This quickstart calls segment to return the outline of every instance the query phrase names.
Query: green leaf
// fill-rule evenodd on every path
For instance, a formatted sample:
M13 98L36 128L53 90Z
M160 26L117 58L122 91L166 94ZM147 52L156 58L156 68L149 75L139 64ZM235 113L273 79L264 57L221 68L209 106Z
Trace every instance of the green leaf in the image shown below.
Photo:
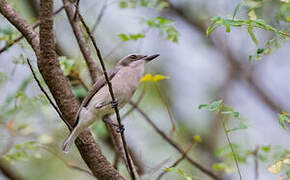
M146 7L147 7L149 3L148 0L141 0L140 3L141 6Z
M185 176L184 172L179 168L177 168L179 174L183 176Z
M234 20L235 17L240 8L243 4L243 2L242 2L238 3L238 4L235 9L233 15L232 19Z
M171 40L172 42L177 43L178 41L179 32L174 28L174 22L170 20L160 17L156 17L158 18L154 18L145 20L145 21L148 27L155 28L159 29L160 33L163 34L167 34L167 40Z
M224 163L217 163L213 165L213 169L217 171L225 170L227 167L228 166Z
M199 107L197 108L201 109L205 108L209 110L210 111L216 111L220 109L220 105L224 102L223 101L222 99L215 101L210 104L203 104L199 105Z
M146 37L142 34L140 33L136 34L129 34L129 38L132 40L136 40L135 41L141 38L142 38Z
M219 18L215 18L211 20L213 21L212 22L209 26L206 31L206 36L208 37L213 31L213 30L217 28L217 26L214 26L216 23L218 19Z
M267 153L270 152L271 146L269 145L267 146L263 146L262 145L261 150Z
M286 121L288 123L290 123L290 119L285 115L281 114L278 114L279 123L280 125L283 129L287 129L285 126Z
M224 157L225 155L232 154L232 151L229 145L225 145L227 146L224 146L220 148L217 149L214 153L215 156L218 157ZM238 150L239 146L236 144L232 144L234 150L235 152L237 148Z
M122 33L123 34L119 34L119 37L123 40L121 41L125 42L130 40L128 36L127 35Z
M230 24L225 21L224 26L225 24L226 30L226 32L230 32Z
M208 105L206 104L202 104L198 106L198 109L208 108Z
M230 129L226 131L228 133L234 131L245 129L246 129L249 127L242 122L240 122L238 126L234 128Z
M169 172L173 172L174 170L174 169L166 167L164 167L165 171Z
M120 1L119 5L121 9L122 8L127 8L128 6L127 2L125 1Z
M71 59L69 59L65 56L59 56L58 58L60 62L61 67L64 73L65 76L66 74L66 76L70 74L70 73L74 67L74 65L75 61Z
M253 26L249 25L248 28L248 32L251 38L256 45L257 46L258 46L258 42L253 32Z
M228 115L232 115L236 118L239 118L240 117L240 113L235 111L232 111L234 110L230 107L224 107L222 112L220 113Z
M123 33L121 34L119 34L119 36L122 40L124 42L131 41L129 40L137 41L137 40L145 37L145 35L141 33L133 34L129 34L127 35Z
M258 48L257 50L257 54L262 54L264 51L264 49L262 48Z
M39 149L36 142L34 141L29 141L22 144L18 144L14 146L14 147L10 149L8 153L1 157L9 161L25 161L29 159L30 158L34 158L37 156L38 158L40 154L37 152Z
M162 1L161 1L157 8L158 11L160 11L164 9L165 8L169 7L170 6L168 2Z

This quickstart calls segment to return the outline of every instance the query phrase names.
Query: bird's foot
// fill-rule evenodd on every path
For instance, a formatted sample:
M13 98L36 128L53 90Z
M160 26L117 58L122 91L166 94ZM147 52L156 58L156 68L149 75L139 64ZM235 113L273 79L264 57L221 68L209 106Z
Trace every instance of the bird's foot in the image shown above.
M117 127L117 128L116 132L119 133L123 133L125 129L124 126L125 125L120 124L122 125L117 124L113 122L108 118L103 118L104 123L109 124L113 126Z
M113 100L115 101L111 101L111 104L112 108L117 108L118 107L118 103L119 103L117 99Z
M118 100L116 99L113 101L111 101L107 103L106 102L102 102L96 105L95 107L96 109L100 109L104 107L105 106L110 105L113 107L111 108L116 108L118 105Z
M120 124L122 125L119 125L117 130L115 131L118 133L123 133L125 130L124 125Z

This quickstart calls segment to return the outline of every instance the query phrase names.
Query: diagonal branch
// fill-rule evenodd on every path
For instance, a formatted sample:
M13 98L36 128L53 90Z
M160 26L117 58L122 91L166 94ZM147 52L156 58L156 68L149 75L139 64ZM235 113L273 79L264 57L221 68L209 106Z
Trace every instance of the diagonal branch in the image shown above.
M98 16L97 16L95 24L93 25L92 32L94 33L97 27L100 23L103 16L104 15L108 5L107 6L108 1L105 1L102 7Z
M62 115L62 114L58 108L51 99L48 94L45 90L40 83L40 82L37 77L34 71L29 59L27 57L27 62L28 64L34 79L39 87L40 89L43 93L49 102L53 107L61 119L65 122L67 126L71 129L71 127L66 121Z
M90 75L92 78L93 82L95 82L97 80L98 76L98 68L94 60L91 55L90 50L87 45L86 42L86 40L83 35L81 27L79 23L79 22L74 20L74 12L72 8L73 5L68 1L70 0L63 0L63 2L64 4L69 3L69 5L65 7L65 9L67 16L72 28L73 32L75 36L80 49L83 56L87 64Z
M147 115L147 114L140 109L134 102L130 102L130 103L145 119L156 131L159 135L160 135L171 145L179 152L183 155L185 154L185 158L192 164L195 166L204 173L216 180L221 180L221 178L219 177L211 171L210 170L205 168L205 167L188 156L186 154L184 150L175 142L169 137L160 129L159 128Z

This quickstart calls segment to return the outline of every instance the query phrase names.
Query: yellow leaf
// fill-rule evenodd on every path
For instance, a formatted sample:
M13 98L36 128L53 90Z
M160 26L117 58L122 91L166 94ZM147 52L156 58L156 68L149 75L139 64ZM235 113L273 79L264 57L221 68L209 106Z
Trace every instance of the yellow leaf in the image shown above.
M201 135L195 135L193 138L195 142L196 142L200 143L202 140L200 136Z
M282 170L283 166L283 161L277 161L276 163L271 165L268 169L268 171L272 173L273 174L277 174Z
M145 75L145 77L144 75L140 81L141 82L149 82L147 81L151 82L150 81L152 82L153 81L153 77L152 74L149 73Z
M253 9L249 11L251 12L248 13L248 17L249 16L251 20L256 20L257 18L257 17L254 10Z
M289 116L290 114L284 111L282 111L282 114L285 116Z
M169 77L158 74L154 76L151 76L153 75L149 73L144 76L143 77L140 81L141 82L157 82L161 80L168 79L169 79Z
M158 74L153 77L153 81L156 82L161 81L159 80L169 79L169 77Z

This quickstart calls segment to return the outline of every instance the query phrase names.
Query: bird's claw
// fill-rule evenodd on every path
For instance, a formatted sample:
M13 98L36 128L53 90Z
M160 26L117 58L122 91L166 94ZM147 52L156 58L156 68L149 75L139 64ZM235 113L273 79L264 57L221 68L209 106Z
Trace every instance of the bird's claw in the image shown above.
M112 108L117 108L118 106L118 100L116 98L113 102L112 100L111 103Z
M124 126L121 124L116 131L118 133L123 133L125 130Z

